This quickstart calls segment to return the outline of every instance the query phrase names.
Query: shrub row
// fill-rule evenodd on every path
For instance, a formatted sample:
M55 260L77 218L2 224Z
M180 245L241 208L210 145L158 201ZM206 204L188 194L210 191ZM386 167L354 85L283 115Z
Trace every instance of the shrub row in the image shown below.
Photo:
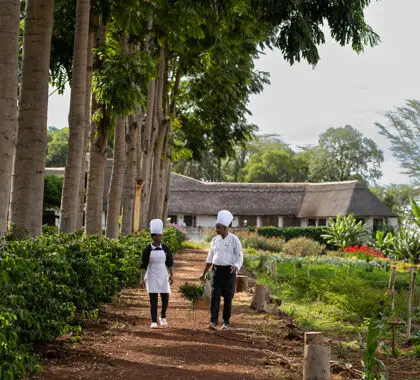
M133 236L121 238L118 242L94 236L90 237L83 237L79 234L45 234L40 237L22 241L10 242L0 250L0 378L22 378L39 370L36 360L30 355L31 344L37 341L52 341L57 337L69 332L79 332L80 328L76 323L76 316L89 316L101 303L110 301L122 287L136 284L139 279L141 255L142 249L151 241L148 232ZM164 240L175 252L180 246L180 235L173 227L164 232Z
M325 239L321 236L329 232L329 227L282 227L284 228L276 227L259 227L255 229L259 235L267 237L280 237L288 241L288 240L300 237L306 237L316 241L322 244L326 244ZM333 249L334 247L326 245L328 249Z

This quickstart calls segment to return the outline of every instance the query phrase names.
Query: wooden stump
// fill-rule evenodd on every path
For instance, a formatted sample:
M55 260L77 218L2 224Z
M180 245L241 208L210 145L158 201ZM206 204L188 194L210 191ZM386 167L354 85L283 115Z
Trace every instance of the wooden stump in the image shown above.
M258 312L266 311L267 307L268 287L267 285L257 284L256 286L251 305L251 309L252 308Z
M304 357L303 380L330 380L330 347L325 345L324 344L322 333L318 332L306 332L304 339L305 344L304 347Z
M235 291L236 293L240 292L244 292L248 291L248 277L244 275L237 275L236 282L236 289Z

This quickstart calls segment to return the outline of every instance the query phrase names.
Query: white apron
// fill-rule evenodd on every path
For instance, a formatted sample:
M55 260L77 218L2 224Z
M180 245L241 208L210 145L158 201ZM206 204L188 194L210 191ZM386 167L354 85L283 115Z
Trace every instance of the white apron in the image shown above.
M165 264L166 260L166 253L161 249L157 250L152 250L150 254L149 262L147 270L144 278L146 287L148 293L171 293L169 282L169 276L167 268Z

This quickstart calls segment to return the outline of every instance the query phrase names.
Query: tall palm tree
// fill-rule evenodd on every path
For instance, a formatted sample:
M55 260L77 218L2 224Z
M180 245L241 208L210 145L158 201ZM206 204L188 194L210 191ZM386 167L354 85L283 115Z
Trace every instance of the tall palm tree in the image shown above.
M81 172L84 167L83 161L85 129L86 129L86 86L89 28L90 0L77 0L75 34L73 56L73 65L71 85L71 93L69 115L69 149L66 167L62 196L60 222L60 231L68 233L76 230L79 204L79 196Z
M54 6L54 0L27 0L24 32L23 53L18 114L18 133L12 185L11 220L14 225L14 231L18 237L38 235L42 233L42 215L44 180L44 172L47 143L47 119L49 68Z
M106 236L111 239L115 239L118 238L119 226L119 219L121 207L121 202L123 187L124 177L126 166L126 161L125 118L119 118L116 125L114 141L114 158L111 177L111 181L108 196L106 231Z
M0 237L4 235L7 231L7 222L9 206L13 164L13 160L17 127L18 73L18 58L19 22L20 0L0 0L0 44L2 51L0 55L0 163Z

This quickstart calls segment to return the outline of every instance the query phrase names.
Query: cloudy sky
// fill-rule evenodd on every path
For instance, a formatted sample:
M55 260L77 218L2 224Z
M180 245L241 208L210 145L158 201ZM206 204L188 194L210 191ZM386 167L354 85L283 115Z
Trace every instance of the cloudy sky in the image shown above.
M263 93L251 99L250 108L253 114L250 121L258 125L261 133L278 133L285 142L294 145L315 144L320 133L331 127L338 127L349 124L358 129L366 136L374 139L385 154L384 173L381 183L408 183L410 178L399 173L401 169L389 150L389 145L383 136L378 135L374 122L387 123L383 113L404 104L406 99L420 99L420 24L418 20L420 13L420 0L383 0L372 2L366 13L367 21L381 37L381 45L368 49L359 56L348 47L342 47L330 40L320 48L321 61L314 69L304 62L291 66L284 61L278 51L268 52L255 63L258 69L270 72L272 84L266 87ZM67 125L69 95L50 97L48 124L61 128Z

